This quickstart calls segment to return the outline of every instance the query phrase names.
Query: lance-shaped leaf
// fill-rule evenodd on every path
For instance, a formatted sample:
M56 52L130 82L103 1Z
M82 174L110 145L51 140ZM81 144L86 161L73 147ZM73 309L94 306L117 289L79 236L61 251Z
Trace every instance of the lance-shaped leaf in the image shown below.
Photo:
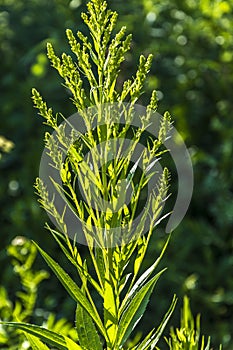
M170 236L169 236L160 254L160 255L154 263L145 271L133 285L131 284L129 288L129 292L126 295L121 305L120 314L121 314L124 308L128 305L130 301L141 287L144 285L151 275L155 270L162 258L169 242L170 238ZM144 250L145 245L142 244L142 249L139 249L138 253L138 257L136 257L135 264L137 263L138 258L141 262L142 260L142 255L144 256Z
M77 305L76 314L76 328L80 345L89 350L102 350L102 345L98 334L97 333L95 326L92 319L85 309L79 304ZM83 284L81 289L85 295L87 288L87 280L84 280ZM87 269L86 262L84 262L83 266L86 271L87 271Z
M98 284L92 277L83 267L82 265L78 263L79 262L75 260L70 253L66 248L58 237L58 235L56 231L51 229L52 228L48 227L54 238L59 245L63 252L69 260L77 269L81 279L83 277L85 278L91 283L98 293L102 296L103 293L102 292L101 288Z
M86 348L84 348L74 342L74 341L67 337L64 337L66 342L67 350L86 350Z
M136 325L144 313L147 305L149 301L150 296L154 288L156 283L160 276L164 272L165 268L157 274L142 287L141 288L132 299L125 310L123 311L122 316L120 320L117 335L117 342L118 346L123 345L126 340L129 336Z
M108 267L106 270L105 276L105 280L104 301L104 321L105 327L109 337L109 340L113 343L116 337L117 327L118 329L117 320L117 301L118 303L117 297L115 293L115 289L114 282L111 276Z
M29 342L33 350L49 350L49 348L44 344L36 337L29 334L25 334L25 335Z
M102 350L102 345L94 324L91 317L89 315L80 304L78 304L76 312L76 328L80 345L89 350Z
M104 282L105 272L105 268L104 255L103 257L104 252L101 248L97 247L95 247L95 255L93 255L93 262L95 267L96 273L99 279L100 283L102 287L103 289L104 287Z
M81 290L68 274L62 269L60 265L56 262L41 248L37 245L36 245L41 254L49 266L53 271L56 275L67 291L74 300L81 305L86 310L93 320L99 329L103 336L107 339L107 337L105 329L103 325L100 317L96 309L89 301L86 296L85 296Z
M134 347L133 350L147 350L154 349L162 334L173 312L176 305L177 299L177 298L178 297L174 296L171 304L161 323L160 324L157 329L154 328L144 339L141 343Z
M33 336L38 338L50 345L56 347L60 350L66 350L66 344L63 336L59 334L42 327L25 323L15 322L0 322L0 324L3 324L7 326L11 326L19 329L32 335Z

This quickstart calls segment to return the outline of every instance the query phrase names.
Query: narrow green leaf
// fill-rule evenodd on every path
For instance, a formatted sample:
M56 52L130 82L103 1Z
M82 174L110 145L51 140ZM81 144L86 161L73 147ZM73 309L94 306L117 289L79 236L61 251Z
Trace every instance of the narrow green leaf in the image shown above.
M134 266L134 276L136 276L138 272L145 254L145 252L147 248L147 244L145 236L143 235L138 241L138 246L137 255L135 259Z
M65 342L63 336L49 330L45 328L35 325L27 324L28 323L12 322L0 322L0 324L5 324L3 325L11 326L17 328L34 336L41 339L43 341L52 346L54 346L61 350L66 350Z
M210 341L210 337L208 337L207 346L206 344L205 350L210 350L210 345L211 347ZM204 337L202 338L204 339ZM202 341L204 342L204 340ZM220 347L221 347L221 346L220 345Z
M80 345L89 350L102 350L102 345L94 324L91 317L89 315L80 304L78 304L76 312L76 328Z
M29 342L33 350L49 350L49 348L44 344L36 337L29 334L24 333L26 334L25 335Z
M120 281L119 286L119 292L121 293L128 281L131 275L131 273L127 273L129 274L124 275Z
M56 275L67 291L73 299L77 302L81 304L91 317L96 324L99 329L104 337L107 339L107 337L105 329L103 325L100 317L96 309L91 305L89 301L78 286L65 271L61 268L59 264L52 259L46 252L35 243L39 251L49 266L53 271Z
M98 284L87 271L85 271L81 265L75 260L63 244L57 236L57 235L56 231L49 228L50 231L60 247L68 259L77 269L79 273L80 277L85 277L93 286L99 294L101 296L103 296L102 290Z
M170 236L169 236L159 256L152 266L147 269L132 286L132 282L129 288L129 292L126 295L121 305L120 314L121 314L123 310L129 303L132 298L137 292L140 287L141 289L141 286L145 284L145 283L151 275L155 270L162 258L169 242L170 238ZM138 254L143 254L141 253L140 253L140 249ZM141 258L139 255L140 260L141 262Z
M157 274L143 286L141 288L132 299L125 310L123 312L120 321L117 334L117 342L118 346L122 346L131 333L134 328L144 314L146 307L149 301L150 296L154 288L156 283L160 276L164 272L165 268Z
M169 308L162 321L157 329L153 329L144 339L139 345L135 347L135 350L147 350L154 349L154 348L159 340L169 320L173 312L177 302L177 298L178 297L174 296L171 304Z
M74 341L67 337L64 337L66 342L67 350L88 350L84 348L74 342Z
M70 200L66 200L68 199L66 198L71 196L67 193L66 192L63 187L59 184L51 177L50 178L50 179L54 186L56 190L64 201L66 203L65 206L66 207L68 206L69 208L74 214L77 218L79 211L80 213L80 207L77 206L77 203L71 202ZM76 203L76 207L75 205ZM77 212L78 210L78 214Z
M115 294L115 289L113 281L109 272L109 269L106 269L105 277L104 294L104 323L106 330L108 334L109 339L113 344L115 339L118 326L117 323L117 307L116 302L117 304L117 298Z
M96 269L96 273L98 274L99 280L102 286L104 286L105 268L105 266L103 254L103 250L101 248L97 247L95 249L95 255Z

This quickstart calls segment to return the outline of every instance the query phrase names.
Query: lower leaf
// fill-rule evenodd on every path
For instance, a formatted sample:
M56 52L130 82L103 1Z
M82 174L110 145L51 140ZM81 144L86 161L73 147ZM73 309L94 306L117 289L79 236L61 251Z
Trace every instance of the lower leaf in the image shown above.
M24 333L26 334L25 335L29 342L33 350L49 350L49 348L44 344L36 337L29 334Z
M11 326L19 329L27 333L28 334L40 339L48 344L57 348L60 350L67 350L66 343L63 336L47 329L36 325L26 324L28 323L12 322L0 322L0 324L3 324L7 326Z

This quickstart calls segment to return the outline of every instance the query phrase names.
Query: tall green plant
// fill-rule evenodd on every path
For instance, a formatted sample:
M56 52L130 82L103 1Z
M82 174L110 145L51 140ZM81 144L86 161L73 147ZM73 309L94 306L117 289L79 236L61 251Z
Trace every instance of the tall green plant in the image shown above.
M96 131L89 128L87 132L81 136L81 141L75 143L75 134L72 144L66 137L63 128L59 128L59 115L54 115L52 109L48 107L37 90L32 90L34 105L45 119L45 123L56 131L56 136L45 133L45 142L54 167L59 171L62 181L62 186L51 177L54 188L65 200L67 204L84 222L83 229L94 268L96 274L90 275L86 260L82 258L75 243L71 243L64 215L58 212L55 203L42 179L37 179L35 187L40 197L39 201L46 211L55 219L58 230L47 227L71 264L75 266L80 278L80 285L49 255L41 247L37 248L77 305L75 320L75 327L78 338L78 343L63 335L38 326L24 323L6 323L25 332L33 349L48 349L47 344L58 349L118 350L127 348L127 341L144 313L157 281L164 270L155 273L168 243L168 239L158 259L138 277L141 266L155 225L167 195L169 173L166 167L159 180L157 191L151 193L144 215L130 240L123 234L119 243L112 244L111 229L117 226L124 232L126 227L132 228L142 194L149 180L148 172L153 165L156 158L164 152L160 149L171 127L171 120L168 111L163 116L157 138L148 138L142 156L144 172L138 177L135 167L130 164L131 149L125 158L119 156L107 162L100 170L96 165L99 157L92 153L93 167L89 167L89 159L85 161L85 148L90 150L100 143L116 138L122 139L131 134L131 147L134 149L151 121L152 115L157 108L156 92L153 91L150 102L147 107L145 115L141 116L141 127L134 129L130 127L131 117L126 113L124 126L118 124L111 113L105 115L105 125L98 126ZM81 15L90 32L91 41L80 32L77 33L78 40L71 30L67 30L67 36L72 50L76 57L77 61L65 53L59 58L55 53L51 43L47 45L48 56L53 66L65 81L65 86L72 92L72 101L87 127L91 125L88 107L95 106L97 111L94 116L97 120L101 119L104 103L116 103L122 107L125 101L131 112L142 92L143 86L152 62L152 54L147 57L141 55L135 77L124 82L121 90L117 90L117 80L125 55L130 48L131 35L126 36L125 26L113 36L113 32L117 18L117 14L108 9L105 1L93 0L87 4L88 12ZM120 202L120 196L124 196L124 187L115 190L121 180L126 180L126 187L136 175L138 180L133 182L133 194L130 205L124 205L114 212L110 210L100 212L92 208L91 201L101 197L114 204ZM132 348L135 350L145 350L155 348L176 304L175 296L170 307L159 326L155 328L141 341ZM78 196L75 184L78 177L86 197L86 203ZM93 289L99 296L103 310L103 317L92 295ZM146 225L147 214L152 207L152 213L149 217L149 225L146 236L141 234ZM65 162L57 142L59 142L67 152ZM97 229L95 234L89 229L93 226ZM129 272L126 267L131 264L133 271ZM104 156L108 150L106 146Z

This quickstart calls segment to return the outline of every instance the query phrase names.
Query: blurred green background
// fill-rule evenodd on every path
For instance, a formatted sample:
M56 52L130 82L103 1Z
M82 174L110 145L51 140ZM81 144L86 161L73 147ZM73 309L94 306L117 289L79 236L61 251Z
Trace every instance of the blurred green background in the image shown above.
M192 156L195 178L195 183L192 201L184 220L175 231L163 264L169 268L160 281L144 318L139 327L143 332L149 330L159 319L168 307L172 294L177 293L181 300L183 294L189 294L194 313L202 312L202 333L211 335L215 349L221 341L225 350L233 350L233 140L233 1L207 0L111 0L108 5L119 13L118 28L126 24L128 32L133 32L132 49L122 67L119 84L126 78L134 75L140 53L155 55L154 62L140 103L146 105L152 89L157 89L160 101L159 112L170 111L175 122L175 126L183 137ZM32 108L31 87L37 87L53 110L68 116L75 111L67 92L61 85L61 80L48 63L45 50L47 41L52 42L57 53L69 52L65 34L65 28L87 32L79 16L85 9L86 0L0 0L0 51L1 63L0 104L1 108L0 129L0 144L0 225L1 229L0 254L1 272L0 283L5 285L13 298L15 286L18 282L12 273L5 250L6 245L17 235L27 236L35 240L50 252L58 249L43 225L48 218L37 203L33 185L37 175L43 144L43 135L46 129L36 111ZM71 320L74 307L73 303L66 299L64 290L52 276L49 281L44 282L40 295L38 308L46 318L46 310L56 311L59 316L64 316ZM150 264L160 250L165 238L163 226L154 235L147 258L146 264ZM175 326L178 322L180 302L171 321ZM12 145L5 146L6 138L14 143L14 148L8 153ZM37 263L45 266L39 258ZM85 247L80 247L81 251L86 252Z

